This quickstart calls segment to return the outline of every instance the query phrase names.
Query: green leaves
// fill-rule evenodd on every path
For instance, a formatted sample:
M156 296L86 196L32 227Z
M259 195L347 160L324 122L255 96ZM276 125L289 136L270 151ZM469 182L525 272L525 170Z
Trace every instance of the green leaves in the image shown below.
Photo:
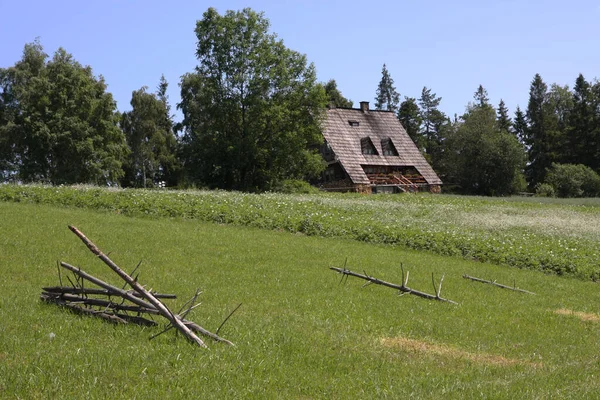
M131 102L132 110L123 114L121 118L121 127L125 134L127 142L131 151L125 170L124 184L128 186L141 187L152 187L161 182L166 182L170 186L176 185L176 178L175 174L178 169L178 161L176 157L176 140L173 130L173 123L169 114L169 106L166 96L167 83L163 76L160 82L157 94L147 93L145 87L133 92Z
M449 136L444 144L443 163L447 176L446 180L459 185L462 191L470 194L493 195L508 195L523 189L519 186L522 181L521 174L525 161L525 153L522 146L515 137L504 130L500 130L497 124L495 112L491 106L482 106L478 103L472 106L463 117L464 122L458 126L455 132Z
M13 180L50 182L55 184L72 183L90 183L101 184L116 183L122 176L121 164L127 151L123 136L116 123L115 114L116 106L103 81L93 76L91 68L82 66L62 48L58 49L50 61L37 41L25 46L22 59L13 66L0 72L2 83L2 107L0 159L8 170L4 170Z
M222 17L212 8L204 12L204 18L197 23L196 32L198 39L197 55L199 63L196 72L184 76L181 85L182 101L178 106L183 112L185 166L189 177L198 183L220 188L256 191L269 189L283 179L311 177L319 173L323 165L315 163L316 149L322 139L320 132L321 117L327 100L323 87L317 84L314 66L307 64L305 56L287 48L275 35L268 32L269 22L264 16L249 9L235 12L229 10Z

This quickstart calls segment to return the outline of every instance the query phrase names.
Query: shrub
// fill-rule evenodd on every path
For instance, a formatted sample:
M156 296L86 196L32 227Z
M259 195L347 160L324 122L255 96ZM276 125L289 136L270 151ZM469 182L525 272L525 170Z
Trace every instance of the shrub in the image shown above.
M308 182L301 180L285 180L275 187L275 191L278 192L292 194L305 194L318 193L319 191L318 189L312 186Z
M541 197L555 197L556 195L555 190L553 186L547 183L540 183L536 186L536 190L535 195Z
M548 170L544 183L552 186L555 192L558 197L596 197L600 196L600 176L590 168L581 164L559 164L553 163Z

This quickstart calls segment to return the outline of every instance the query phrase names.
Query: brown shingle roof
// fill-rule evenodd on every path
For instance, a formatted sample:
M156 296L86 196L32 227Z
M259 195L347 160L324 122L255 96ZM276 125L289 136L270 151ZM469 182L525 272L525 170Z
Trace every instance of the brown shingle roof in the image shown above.
M359 109L336 108L328 109L323 135L354 184L369 184L370 182L361 165L402 166L414 166L429 184L434 186L443 183L422 155L393 112L371 110L364 112ZM370 137L379 155L363 155L361 149L361 138ZM391 139L399 155L398 156L384 155L381 145L381 140ZM350 121L357 121L358 125L351 126Z

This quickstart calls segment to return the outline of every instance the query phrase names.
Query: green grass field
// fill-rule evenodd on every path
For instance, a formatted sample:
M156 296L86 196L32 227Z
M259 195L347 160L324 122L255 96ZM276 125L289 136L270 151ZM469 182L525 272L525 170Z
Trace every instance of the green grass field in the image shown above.
M299 399L396 398L600 398L600 292L596 282L491 264L381 244L360 242L351 238L311 236L283 229L265 230L254 227L209 223L187 217L166 218L152 214L124 216L121 208L99 211L39 204L0 203L0 322L0 398L295 398ZM80 316L38 301L42 286L58 284L56 260L68 262L117 285L119 281L67 228L68 223L77 226L118 264L129 271L142 259L140 282L160 291L179 294L178 300L165 301L176 310L200 287L202 304L189 318L214 331L236 304L243 304L220 333L237 345L233 348L208 341L209 350L199 349L171 331L149 342L148 337L163 329L113 325L93 318ZM430 213L430 220L459 215L458 202L470 201L477 212L472 219L454 221L452 225L495 231L484 225L488 217L510 221L512 211L531 216L498 231L505 236L546 231L544 217L558 227L544 234L557 240L581 239L592 253L597 250L597 206L552 204L541 208L535 203L485 200L488 206L477 206L479 199L398 196L399 200L381 197L369 201L406 206L421 201L438 205L414 210ZM329 266L342 267L347 258L347 268L394 282L401 282L400 262L410 271L409 287L432 293L431 273L438 278L445 274L442 296L461 303L456 306L405 295L399 297L393 290L373 285L361 289L363 282L350 278L344 285ZM534 291L536 296L514 292L462 279L464 273ZM325 196L302 201L327 203L339 200ZM446 211L431 215L443 203L448 204Z

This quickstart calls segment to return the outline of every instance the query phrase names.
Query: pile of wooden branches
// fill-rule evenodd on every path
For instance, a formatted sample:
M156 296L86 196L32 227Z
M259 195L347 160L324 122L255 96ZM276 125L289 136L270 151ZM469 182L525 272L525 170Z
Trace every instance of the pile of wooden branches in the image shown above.
M195 302L201 291L196 291L195 295L175 314L160 300L177 298L171 294L161 294L147 289L137 281L137 276L133 278L127 273L120 268L79 230L73 226L69 226L70 230L82 240L90 250L94 254L115 272L119 277L125 281L125 285L120 288L105 282L85 272L79 268L64 262L59 263L61 267L73 273L74 280L67 275L70 286L63 286L62 277L59 270L60 287L44 287L41 296L42 300L68 308L76 312L95 316L116 323L134 323L150 326L158 324L147 317L162 316L169 322L164 331L150 338L155 337L173 328L176 329L192 342L202 347L207 347L198 334L229 345L234 344L218 335L219 330L237 308L228 316L214 334L199 325L186 319L189 312L196 307ZM131 290L125 290L125 286L130 286ZM91 283L98 287L89 287Z

